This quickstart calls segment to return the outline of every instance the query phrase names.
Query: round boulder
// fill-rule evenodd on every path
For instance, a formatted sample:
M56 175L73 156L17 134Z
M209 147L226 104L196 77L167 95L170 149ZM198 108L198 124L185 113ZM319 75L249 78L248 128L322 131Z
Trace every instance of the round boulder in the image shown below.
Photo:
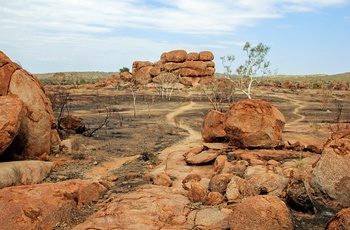
M274 196L264 195L255 196L248 198L242 202L237 205L229 217L229 225L230 229L250 230L251 229L293 229L292 217L285 203L281 201L278 197Z
M229 140L232 145L242 148L270 148L276 146L282 139L282 134L285 123L285 119L282 113L270 103L266 101L258 99L244 99L232 104L229 109L225 114L224 121L224 129Z

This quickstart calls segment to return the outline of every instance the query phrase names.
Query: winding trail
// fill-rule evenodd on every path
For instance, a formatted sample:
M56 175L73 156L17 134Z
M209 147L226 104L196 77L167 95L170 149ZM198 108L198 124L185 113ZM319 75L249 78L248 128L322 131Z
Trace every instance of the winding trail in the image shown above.
M190 127L184 124L181 124L181 122L177 122L176 117L177 116L189 110L193 110L196 104L196 103L191 101L188 105L177 108L176 110L166 115L166 120L173 125L185 130L189 133L189 136L183 140L179 143L176 143L176 145L181 144L189 144L201 140L201 134L197 131L194 130Z

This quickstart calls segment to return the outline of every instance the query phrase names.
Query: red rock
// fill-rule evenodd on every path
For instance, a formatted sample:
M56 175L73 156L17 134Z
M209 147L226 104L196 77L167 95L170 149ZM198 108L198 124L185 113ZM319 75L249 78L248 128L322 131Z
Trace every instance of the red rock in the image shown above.
M214 175L216 176L212 177L209 183L209 190L212 192L218 192L222 194L224 194L226 190L227 186L231 179L233 175L229 174L220 174L218 175Z
M224 124L225 114L220 112L216 110L209 110L205 117L204 118L203 123L201 129L202 138L203 138L205 142L221 142L225 140L226 134L225 130L224 129Z
M189 174L183 179L182 183L182 187L186 190L190 190L192 182L198 182L202 180L200 179L202 179L200 175L196 174Z
M349 229L350 223L350 208L345 208L338 212L327 224L325 229L328 230L344 230Z
M276 196L261 195L248 198L240 203L236 205L233 211L229 216L229 225L230 229L235 230L268 229L293 229L292 217L286 205Z
M199 53L195 52L191 52L187 54L187 56L186 60L189 61L198 61L199 59Z
M191 187L189 193L189 197L190 201L195 203L199 202L204 203L206 199L207 195L207 192L204 186L201 182L192 182Z
M148 83L151 82L152 78L150 72L153 67L151 66L147 66L139 69L138 70L134 75L136 82L143 85Z
M171 187L172 185L172 181L168 175L163 172L161 173L159 173L153 176L153 182L156 186L157 185L168 187Z
M119 74L121 75L120 76L121 80L126 81L131 81L133 77L133 75L129 72L123 72Z
M214 56L212 52L208 51L203 51L199 53L199 60L202 61L209 61L214 60Z
M1 96L0 101L0 108L7 108L0 110L0 155L8 148L18 133L22 119L25 113L24 111L23 102L17 97L13 95L7 95L5 96Z
M29 185L4 188L0 190L0 205L2 208L0 217L1 229L52 229L59 223L74 224L76 216L79 215L79 211L80 207L90 204L92 201L96 201L106 189L101 184L94 182L90 182L79 180L73 180L57 183L48 183L36 185Z
M49 153L50 151L51 145L58 144L53 142L53 140L59 140L54 117L50 100L46 97L44 89L42 84L36 77L29 73L13 62L1 52L0 55L0 83L2 88L0 90L2 95L9 94L16 95L23 103L26 112L25 113L21 121L21 125L18 131L17 137L7 149L6 151L8 155L18 154L22 153L22 156L27 157L38 157L44 153Z
M186 60L187 56L187 52L184 50L175 50L165 53L165 60L168 62L184 62Z
M60 121L60 122L59 126L64 130L72 130L76 132L81 134L81 133L85 132L85 124L81 118L71 115L70 115L63 117Z
M235 103L230 106L229 110L225 113L224 124L226 134L232 145L242 148L247 148L251 147L258 148L270 148L278 145L282 138L282 134L285 123L285 119L282 113L270 103L259 99L245 99Z
M217 192L209 192L206 198L205 203L207 205L217 205L223 203L224 199L224 197L221 193Z
M220 155L220 151L208 150L206 151L202 151L202 152L198 154L193 156L191 155L186 156L186 163L189 164L195 164L193 165L204 164L210 162L216 159L216 157Z

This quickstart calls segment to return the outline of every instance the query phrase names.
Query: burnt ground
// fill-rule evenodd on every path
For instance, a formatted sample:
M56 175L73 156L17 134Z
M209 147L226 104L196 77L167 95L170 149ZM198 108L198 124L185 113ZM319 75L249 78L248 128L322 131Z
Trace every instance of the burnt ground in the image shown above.
M59 164L44 182L54 182L72 179L102 180L110 182L110 188L96 204L83 208L77 216L76 223L71 223L71 227L84 221L86 217L97 210L100 203L107 203L116 193L126 193L134 190L140 185L152 182L144 178L147 171L155 167L159 162L157 156L163 149L174 144L188 135L187 131L179 128L180 124L184 124L199 132L205 115L212 107L205 95L199 91L191 91L175 92L170 101L161 97L155 93L151 94L139 93L136 97L136 114L134 114L133 97L130 92L117 91L113 89L102 88L93 90L81 89L70 89L69 114L83 118L87 128L93 130L106 118L106 108L110 113L107 125L96 131L91 138L80 134L63 133L63 139L69 139L74 145L73 150L54 153L50 156L50 161L55 161ZM284 114L287 122L284 133L284 141L294 142L299 140L306 144L322 145L332 132L349 124L338 122L350 119L350 106L345 102L349 101L350 93L339 91L330 93L319 90L305 90L296 91L272 89L260 89L255 91L254 98L263 99L272 103ZM174 125L166 120L166 115L180 107L189 103L191 100L197 104L196 110L186 111L175 117ZM295 229L313 229L309 227L316 226L306 217L296 221L299 227ZM70 225L58 225L56 229L69 229ZM245 97L238 94L234 100L238 100ZM227 104L222 108L227 109L229 105Z

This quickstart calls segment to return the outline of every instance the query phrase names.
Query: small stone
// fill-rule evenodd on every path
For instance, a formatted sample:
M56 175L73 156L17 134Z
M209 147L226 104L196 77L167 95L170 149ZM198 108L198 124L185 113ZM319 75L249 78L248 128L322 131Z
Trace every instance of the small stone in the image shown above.
M118 176L117 176L111 175L113 176L109 176L107 179L107 181L114 182L112 181L117 181L118 180Z

